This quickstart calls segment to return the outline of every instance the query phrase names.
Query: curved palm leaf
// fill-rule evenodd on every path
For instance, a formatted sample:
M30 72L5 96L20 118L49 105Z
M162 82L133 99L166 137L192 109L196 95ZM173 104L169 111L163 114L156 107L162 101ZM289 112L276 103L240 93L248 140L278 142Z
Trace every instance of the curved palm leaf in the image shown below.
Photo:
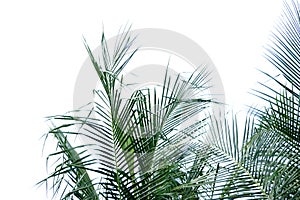
M63 161L58 162L54 171L46 180L61 180L53 185L57 191L61 189L62 198L70 198L74 196L80 199L97 198L101 196L106 199L141 199L166 198L191 195L185 191L174 189L180 184L179 180L185 174L180 167L188 154L196 156L194 149L189 147L195 133L204 126L204 120L180 129L179 125L187 121L190 117L202 112L209 107L211 99L205 99L200 95L206 88L208 74L204 69L199 73L194 73L187 79L181 79L179 75L175 79L168 74L168 68L165 75L162 94L157 94L156 90L139 90L134 92L129 99L122 99L123 88L127 86L123 81L121 72L136 51L127 56L127 52L134 39L132 40L126 31L117 42L114 51L108 49L104 35L102 35L102 57L101 62L97 62L95 57L87 45L86 47L93 65L98 75L102 88L94 91L96 98L93 109L86 108L88 113L84 116L84 108L77 110L70 115L54 116L51 120L61 120L66 123L50 131L57 139L62 151L52 155L61 155L68 161L68 165ZM66 136L71 134L75 134L89 139L90 144L72 147ZM77 153L80 147L88 147L90 151L86 154L82 153ZM199 170L203 164L195 160L193 166L194 170ZM99 176L94 181L88 177L92 171ZM88 189L94 194L92 198L83 192ZM82 173L75 176L73 171L78 169ZM191 178L184 181L193 185ZM66 187L63 189L63 180L67 182ZM194 177L199 172L193 171ZM71 127L77 131L72 131Z
M54 135L58 142L59 150L48 157L58 157L54 171L43 181L50 182L55 194L61 194L61 199L102 199L233 199L237 198L256 199L300 199L300 166L300 155L299 82L299 3L295 2L290 4L285 3L285 12L282 20L273 36L273 45L269 46L267 58L283 75L287 83L268 75L281 87L282 91L273 90L271 86L263 84L268 91L257 91L256 95L270 103L270 108L263 110L256 110L255 117L248 117L245 123L244 136L241 140L236 119L227 120L221 112L220 117L209 116L192 123L186 123L191 117L207 111L214 102L209 98L201 96L207 87L209 73L204 69L199 73L194 73L187 79L170 76L167 68L163 82L162 93L148 89L143 89L133 92L129 99L124 99L122 93L127 86L122 77L122 71L136 51L129 53L129 48L134 40L125 31L118 40L113 50L109 49L103 33L101 43L101 58L99 62L85 42L86 47L92 63L99 77L101 88L95 91L95 100L92 107L82 108L71 114L51 117L52 120L61 120L64 124L53 129L48 133ZM72 146L69 138L72 134L87 138L90 144Z
M262 123L266 128L271 127L281 130L285 134L300 143L300 122L299 112L300 78L300 47L299 49L300 41L300 5L298 1L284 2L285 10L282 16L282 18L277 27L277 31L272 34L273 43L268 46L266 56L269 61L279 70L284 79L280 80L267 73L265 73L268 77L272 79L274 84L279 86L280 90L275 90L273 85L262 84L267 90L267 92L257 91L257 95L269 102L271 107L270 109L261 113L263 119Z
M253 117L249 118L245 124L244 137L240 149L239 144L237 123L235 118L230 124L226 119L222 122L212 119L211 130L207 133L206 140L201 140L207 149L206 153L210 155L208 161L209 165L214 167L214 175L208 178L212 184L201 191L208 191L200 195L205 199L231 199L243 197L249 199L300 199L300 139L300 125L299 104L300 62L299 58L300 52L300 26L299 3L295 1L290 3L285 2L285 11L282 19L278 26L278 31L273 34L273 44L269 46L267 58L283 75L287 83L283 82L277 78L265 73L270 78L283 89L278 91L267 85L263 84L266 89L264 92L256 90L256 95L270 103L270 108L263 110L255 110L256 124ZM229 124L233 126L230 128Z
M246 163L252 168L252 173L257 179L271 199L299 199L300 195L300 156L300 114L299 110L300 96L300 40L300 5L298 1L284 1L285 8L281 19L276 30L272 36L272 44L267 47L266 57L280 72L284 78L280 80L278 76L274 77L267 73L263 73L273 80L273 85L269 84L261 84L265 87L263 91L256 90L256 95L269 103L270 107L264 110L256 110L259 122L258 127L253 135L249 139L248 144L244 150L247 152L249 159ZM279 90L274 89L274 85L278 85Z

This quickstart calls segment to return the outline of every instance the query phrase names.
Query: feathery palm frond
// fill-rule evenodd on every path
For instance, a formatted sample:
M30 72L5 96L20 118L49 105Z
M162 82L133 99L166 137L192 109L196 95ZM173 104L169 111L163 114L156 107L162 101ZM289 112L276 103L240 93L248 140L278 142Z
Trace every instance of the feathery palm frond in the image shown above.
M261 83L265 89L260 91L255 90L257 96L269 103L270 107L263 110L255 110L258 117L258 126L254 134L249 137L248 143L245 149L248 155L247 165L249 165L252 173L257 179L271 199L299 199L300 195L300 156L300 86L300 6L299 1L284 1L284 11L278 24L276 30L272 35L272 42L267 48L266 58L279 70L283 78L279 76L274 77L268 73L263 73L273 81L273 85Z
M266 57L282 74L286 80L290 83L299 91L300 89L300 72L299 68L300 58L300 50L299 46L300 42L300 6L298 0L294 0L292 1L284 1L284 11L278 24L276 28L272 35L271 44L267 46L267 50ZM281 86L285 87L285 85L280 82L278 82Z
M262 110L254 109L254 115L247 120L245 124L244 137L242 141L242 147L238 149L239 145L236 119L232 120L232 128L229 127L228 118L221 123L213 120L211 130L206 141L211 149L210 151L211 157L216 159L210 161L210 165L215 166L216 176L213 183L214 188L208 189L213 191L210 197L208 192L205 199L218 199L223 198L227 199L245 197L248 199L300 199L300 193L300 115L299 111L300 95L299 85L300 81L300 18L299 11L300 7L298 1L284 2L285 8L281 20L272 36L272 43L268 47L266 57L282 74L284 79L280 79L264 72L280 89L276 90L273 85L262 84L265 90L255 90L257 96L269 103L270 107Z
M77 134L69 131L65 131L65 128L74 125L73 123L67 124L65 123L64 125L51 129L47 135L46 140L51 133L57 140L57 145L59 149L54 153L50 154L47 158L47 164L50 159L55 159L54 165L56 163L55 170L47 178L38 183L39 184L46 182L47 186L52 180L51 188L53 191L53 196L61 194L60 199L67 199L75 197L79 199L87 199L94 200L98 199L99 193L95 190L95 186L93 182L88 173L88 168L97 161L89 155L86 149L86 145L80 145L73 147L68 140L68 135ZM66 115L64 118L68 120ZM67 189L71 186L70 190Z
M179 75L173 78L166 69L161 95L155 90L145 89L134 91L129 99L124 99L122 93L127 84L123 82L122 71L137 50L127 55L133 41L128 32L124 32L117 41L114 51L109 49L103 33L101 43L101 59L99 63L86 43L86 45L91 61L99 77L101 88L94 91L95 99L93 110L88 108L85 116L83 107L71 115L54 116L51 120L61 120L66 123L50 131L58 140L58 144L63 150L52 155L62 154L69 163L64 166L64 161L56 163L55 171L45 180L55 180L61 177L60 182L53 184L57 190L61 189L62 198L67 198L75 196L79 199L86 199L90 198L82 189L91 190L95 199L102 197L107 199L142 199L165 198L192 195L183 190L175 189L182 183L189 183L184 187L191 188L194 184L191 177L187 178L182 170L182 163L189 162L186 156L193 158L199 157L191 146L191 141L199 131L205 126L205 119L180 127L185 122L191 117L203 112L210 107L211 99L202 97L202 92L207 89L207 80L209 75L204 68L200 73L193 73L188 79L184 79ZM88 139L90 144L72 147L66 136L71 134L79 135ZM190 175L203 174L203 158L194 160L193 166L188 168ZM77 153L81 147L90 149L86 156L85 151ZM99 176L93 180L88 177L90 173L95 173ZM71 173L78 168L81 173L76 177ZM67 182L66 187L62 189L63 181ZM87 184L79 187L80 182ZM71 132L70 128L77 129ZM63 164L63 169L58 168ZM70 177L70 182L65 176ZM194 197L199 195L193 193Z
M299 3L293 0L292 4L285 2L285 10L282 19L272 37L272 44L268 48L267 58L283 75L284 81L265 73L281 88L280 92L268 84L262 84L266 90L256 91L256 95L268 102L271 107L257 111L246 118L243 139L239 132L237 118L233 115L210 116L209 110L214 102L211 98L202 96L208 86L209 74L205 68L192 74L189 78L175 77L170 75L167 67L164 77L161 94L158 89L142 88L132 92L129 98L123 98L127 84L123 79L122 72L137 50L129 51L134 39L125 31L117 40L114 49L110 49L103 33L101 41L101 53L98 61L86 43L86 48L100 81L100 89L94 91L95 100L92 107L82 108L70 114L52 117L51 120L60 120L63 124L48 131L57 139L59 150L48 157L58 157L54 170L43 182L51 183L54 194L60 194L62 199L118 199L233 199L237 198L258 199L299 199L300 195L300 157L300 115L299 32ZM90 143L83 145L71 144L70 138L74 134L86 139ZM191 117L196 117L197 121L189 122Z

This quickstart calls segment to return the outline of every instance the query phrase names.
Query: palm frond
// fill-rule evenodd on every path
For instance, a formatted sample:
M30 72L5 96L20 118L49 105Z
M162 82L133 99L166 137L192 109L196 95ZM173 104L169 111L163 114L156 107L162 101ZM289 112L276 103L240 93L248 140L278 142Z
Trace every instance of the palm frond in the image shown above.
M225 119L213 117L211 118L211 122L208 130L204 138L200 141L202 147L199 149L206 149L205 154L208 155L207 161L214 171L208 177L206 181L206 185L203 185L202 191L207 191L201 195L205 199L232 199L236 198L259 199L268 199L268 195L257 181L255 177L251 175L251 172L248 167L244 164L244 160L247 160L247 155L242 150L244 145L239 145L239 143L245 144L247 136L244 141L239 137L243 134L239 133L237 118L232 114L232 115L227 114ZM244 135L253 133L255 125L250 117L245 122ZM231 120L226 118L232 116Z
M264 87L260 90L255 90L255 95L256 95L268 103L271 107L264 110L260 110L256 113L261 117L260 124L265 129L276 130L296 141L300 143L300 126L299 128L300 120L299 113L300 91L300 10L300 5L298 1L284 1L284 10L274 32L272 34L271 44L267 46L266 58L268 59L273 66L279 70L280 74L279 76L273 76L269 73L263 72L271 81L268 83L260 83Z
M104 33L102 35L100 56L96 57L85 41L85 46L91 61L98 75L101 87L94 91L95 100L86 106L68 114L52 117L51 120L62 121L62 125L50 130L48 135L52 134L56 138L59 149L48 157L59 158L54 164L54 171L43 182L52 182L53 193L61 195L60 199L103 199L233 199L237 198L258 199L297 199L300 195L299 165L300 143L300 115L299 32L299 3L295 2L285 4L285 11L276 31L272 37L272 45L268 46L266 57L282 74L285 82L265 73L270 78L281 88L280 92L267 84L262 84L266 90L256 90L256 95L269 103L270 107L263 110L256 110L255 115L247 117L242 139L235 115L211 116L210 108L216 103L208 96L203 96L209 87L208 82L210 74L205 67L186 78L169 74L168 65L164 76L161 94L157 89L143 88L132 92L128 98L123 97L127 84L123 79L122 72L137 50L129 51L134 40L125 29L117 39L113 50L108 46ZM71 135L79 136L89 142L83 145L72 145L69 139Z
M300 92L300 80L300 50L299 46L300 42L300 3L296 0L291 1L284 1L284 11L276 27L276 31L273 32L271 41L272 43L267 46L267 50L266 57L283 75L287 81L293 85Z
M48 135L52 134L57 140L57 144L59 149L58 151L49 155L47 159L47 164L49 159L57 159L54 164L56 164L55 169L47 178L38 183L39 184L46 182L46 186L52 180L52 184L53 196L60 195L60 199L67 199L75 197L79 199L89 199L93 200L98 199L99 194L95 188L96 185L90 177L88 171L89 171L89 167L96 163L96 160L88 154L86 149L86 145L81 145L74 147L68 142L67 136L72 133L68 132L64 132L63 129L69 126L71 126L74 124L65 124L62 126L54 128L49 131ZM71 186L69 190L68 188Z
M300 169L299 165L300 161L299 154L300 152L299 143L290 139L289 137L282 133L280 129L268 129L262 128L260 129L256 129L254 133L250 136L246 146L245 145L244 152L245 158L243 163L251 174L263 188L266 194L272 199L295 199L299 198L299 188L300 184L299 179Z
M271 44L267 46L266 57L274 67L280 71L280 76L273 76L269 73L263 72L271 81L268 83L261 83L263 90L255 90L255 95L267 102L270 106L261 110L254 109L258 120L257 127L254 132L247 136L246 145L243 150L247 157L244 162L253 176L259 183L271 199L298 199L300 196L299 164L300 165L299 155L300 149L300 119L299 115L300 91L300 58L300 17L299 13L300 5L298 1L284 1L284 10L276 29L272 35Z
M179 129L179 125L208 108L211 100L200 95L206 88L208 74L204 69L199 73L192 74L190 78L183 80L179 75L175 78L169 75L167 69L165 75L162 94L157 94L155 90L144 89L133 92L128 100L122 98L123 87L127 87L123 81L121 72L132 57L136 51L134 51L127 56L130 47L133 41L127 32L121 35L116 44L114 51L108 48L104 34L101 41L102 53L101 61L97 60L86 43L86 47L92 63L99 77L101 88L94 91L95 99L93 110L88 105L85 116L83 107L69 115L55 116L51 120L61 120L66 123L55 129L59 136L64 137L68 145L61 153L70 163L61 170L57 169L64 163L57 162L57 167L53 173L48 179L58 179L60 175L64 178L67 174L72 181L67 182L66 188L62 189L59 183L56 188L62 190L62 197L67 199L76 193L82 193L83 187L77 187L80 182L71 172L78 167L87 175L92 172L98 174L97 180L84 180L96 194L107 199L141 199L164 198L170 197L168 192L173 192L172 196L176 195L174 188L178 186L178 180L185 173L180 170L180 164L173 164L179 161L183 160L185 155L193 154L186 150L194 136L192 135L204 126L204 120L183 128ZM74 134L88 139L90 144L79 146L89 148L89 155L82 157L82 153L76 154L79 147L72 147L67 139L66 134ZM73 128L77 131L62 131L63 128ZM80 199L86 196L75 196ZM200 162L194 161L200 166ZM95 190L96 186L101 189ZM81 161L78 165L77 159Z

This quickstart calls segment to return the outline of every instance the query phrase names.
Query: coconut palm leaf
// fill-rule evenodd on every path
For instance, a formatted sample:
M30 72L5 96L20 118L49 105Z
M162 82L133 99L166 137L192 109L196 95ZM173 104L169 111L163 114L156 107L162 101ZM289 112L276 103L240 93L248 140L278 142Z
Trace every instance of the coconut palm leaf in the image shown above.
M234 117L230 123L228 119L221 120L212 118L211 127L209 132L207 132L206 139L201 141L206 147L206 152L209 156L207 161L210 166L214 166L214 175L210 176L207 180L211 180L211 184L201 190L204 191L201 195L204 199L233 199L237 198L256 199L300 199L300 145L299 140L300 132L299 125L300 121L299 114L299 91L300 75L299 77L300 66L299 57L300 53L299 49L300 31L299 4L297 1L290 3L285 2L285 11L281 20L277 28L278 32L274 32L272 43L269 47L266 57L283 75L284 79L278 79L278 76L274 77L266 73L267 77L272 79L281 89L277 91L274 86L263 84L265 90L256 90L256 95L269 103L271 107L261 110L254 109L255 117L252 116L246 120L243 140L239 139L240 134L238 134L237 122ZM239 141L243 142L239 146Z
M243 164L244 164L252 175L262 187L262 188L269 197L271 199L297 199L300 197L299 182L300 167L299 166L300 160L299 156L300 150L298 142L292 140L279 130L262 128L257 130L250 138L248 143L244 149L244 154L248 157Z
M255 94L267 102L271 106L262 110L255 110L258 117L258 126L254 134L250 135L248 142L244 149L248 155L248 159L246 163L250 168L253 175L257 180L271 199L299 199L300 195L300 179L299 181L300 167L300 115L299 111L300 95L300 58L300 15L299 13L300 5L298 1L284 1L284 11L278 24L276 30L272 35L272 42L267 48L266 58L279 70L281 76L274 76L264 72L268 79L273 80L266 83L261 83L263 90L255 90Z
M171 76L167 67L161 93L156 89L144 88L133 92L127 100L123 95L127 86L122 77L122 72L136 51L128 52L134 40L125 30L117 40L114 49L109 49L103 33L101 41L101 55L97 58L85 41L86 48L100 81L100 88L94 91L95 101L88 104L93 106L83 107L72 113L52 117L51 120L60 121L63 125L52 128L48 135L53 134L57 141L60 150L48 156L60 158L54 163L54 170L44 181L51 184L55 195L61 194L60 199L140 199L300 199L299 162L300 146L299 93L299 2L285 3L285 10L282 21L274 35L266 57L283 75L283 81L266 73L281 89L280 91L267 84L262 84L267 90L256 90L256 95L268 102L271 107L261 110L256 109L246 120L243 134L239 133L238 123L235 115L211 116L209 110L213 102L211 98L203 96L208 87L209 73L204 67L200 72L196 71L186 78ZM88 144L73 145L69 140L73 135L85 138ZM190 122L191 117L198 120Z
M300 58L300 50L299 46L300 42L300 8L298 0L294 0L292 1L284 1L284 11L278 24L275 31L273 32L271 41L272 43L267 46L266 58L280 71L287 81L291 83L299 92L300 88L300 72L299 68Z
M133 167L132 160L132 147L131 134L124 134L124 131L130 131L132 124L131 119L134 112L131 112L134 104L134 101L127 101L125 106L118 110L121 103L120 92L114 88L116 80L118 82L118 74L135 52L131 53L126 59L125 56L133 40L127 35L122 35L121 40L118 40L116 49L111 58L106 42L104 34L102 37L102 57L103 65L99 64L88 47L86 46L92 62L95 68L103 87L103 91L96 91L97 96L101 99L102 104L96 105L96 113L103 118L99 119L91 117L90 113L95 111L89 109L87 117L82 117L82 108L79 114L58 116L52 118L71 122L48 132L53 133L58 140L58 145L62 148L63 160L57 164L55 170L46 180L53 179L56 190L62 189L62 181L67 181L67 186L71 192L65 193L66 188L62 190L63 198L71 197L75 194L78 199L87 199L85 195L79 196L74 193L81 193L82 188L77 185L81 182L88 184L90 190L94 192L99 199L99 192L95 192L94 182L88 178L88 171L92 171L103 174L108 174L113 176L115 186L113 183L109 186L117 188L116 191L111 190L111 195L121 195L120 187L122 186L120 170L125 163L127 163L125 170L129 170L132 174ZM76 151L79 147L72 147L67 139L66 134L79 134L86 137L92 141L100 143L99 148L93 148L92 154L96 152L98 156L104 160L92 158L90 154L82 158ZM62 131L62 128L70 127L73 126L80 126L79 130L75 131ZM76 179L71 173L78 168L83 172ZM89 164L101 164L98 170L92 167ZM72 181L64 180L64 176L69 176ZM65 165L65 158L70 164ZM101 186L107 186L108 182ZM87 179L82 180L82 177ZM114 158L112 161L110 157ZM63 166L61 170L60 166ZM102 148L104 146L107 148Z
M57 145L60 150L56 152L49 155L47 161L52 158L57 159L55 169L46 179L42 180L39 184L44 182L48 183L51 179L52 183L53 196L61 194L60 199L68 199L73 197L77 197L79 199L92 199L90 200L98 199L99 193L94 189L94 184L87 171L87 168L95 163L96 160L92 158L87 152L84 145L80 145L75 147L72 147L67 138L67 134L73 134L69 132L63 132L64 127L72 126L72 124L65 124L61 126L50 130L47 136L53 134L57 141ZM66 190L71 186L71 190Z
M93 65L99 77L101 88L94 91L95 100L93 109L88 109L82 108L70 114L52 117L51 120L60 120L64 124L50 131L58 140L58 145L62 147L62 151L54 153L53 156L61 154L69 162L67 166L64 161L58 161L53 173L45 181L60 179L58 183L54 182L57 194L60 189L62 197L66 199L76 197L81 200L91 198L81 189L90 190L96 199L101 196L106 199L151 199L156 198L161 199L179 196L187 192L175 189L182 181L185 174L181 168L183 161L191 162L185 159L187 155L195 155L189 158L199 158L189 147L195 133L205 125L205 119L180 129L179 125L188 121L189 117L197 115L209 107L211 100L200 95L206 88L208 74L204 68L200 73L193 73L188 79L182 79L180 75L174 78L168 74L168 68L165 75L162 94L157 94L156 90L144 89L133 92L129 99L122 98L122 93L126 85L123 81L121 72L136 51L134 51L128 55L128 51L134 39L126 32L118 39L114 50L109 49L103 33L101 42L102 52L99 62L86 43L86 47ZM87 138L90 144L73 147L67 137L72 134ZM202 162L194 160L192 175L202 174L201 169L203 169ZM186 181L186 188L192 187L194 181L190 178ZM74 176L73 171L79 168L83 175ZM91 173L97 174L97 179L89 179ZM88 147L89 153L84 149L81 153L78 149ZM63 188L63 181L67 183ZM86 184L81 187L81 182Z
M204 182L200 184L200 188L198 192L200 199L233 199L237 198L258 199L267 199L268 197L261 188L256 179L249 172L247 167L243 164L243 160L246 159L247 155L243 153L242 148L239 142L245 143L239 139L240 134L238 130L236 118L234 116L231 120L213 117L211 117L211 122L207 131L199 142L199 149L206 157L207 166L210 166L210 172ZM244 134L248 134L254 132L254 125L250 118L246 120ZM231 115L227 114L228 118Z

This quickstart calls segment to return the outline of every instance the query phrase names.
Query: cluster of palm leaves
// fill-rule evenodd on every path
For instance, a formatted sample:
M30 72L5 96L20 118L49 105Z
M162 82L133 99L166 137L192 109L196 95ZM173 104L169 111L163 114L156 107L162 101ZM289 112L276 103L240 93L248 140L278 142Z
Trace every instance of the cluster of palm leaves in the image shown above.
M240 133L235 115L225 115L213 116L210 110L212 104L217 104L214 99L201 95L209 86L210 73L206 68L196 71L186 78L171 76L167 67L161 93L155 88L142 88L132 92L130 98L123 98L127 85L123 80L123 70L137 50L132 52L128 51L135 40L125 30L117 41L114 49L109 49L103 33L101 43L101 59L97 59L86 43L87 52L99 78L100 88L94 91L95 100L90 105L64 115L53 116L49 119L57 125L51 128L46 138L52 134L57 142L57 151L49 155L47 159L54 159L53 170L41 183L46 183L47 187L52 190L54 195L62 199L234 199L300 199L300 22L299 3L295 2L285 4L285 11L277 30L272 34L272 43L267 49L266 57L279 71L282 78L265 73L279 89L274 90L274 85L262 84L265 90L256 90L255 94L270 104L265 109L252 109L245 121L244 131ZM74 143L73 137L79 136L87 141L83 144ZM194 116L204 116L193 124L187 120Z

